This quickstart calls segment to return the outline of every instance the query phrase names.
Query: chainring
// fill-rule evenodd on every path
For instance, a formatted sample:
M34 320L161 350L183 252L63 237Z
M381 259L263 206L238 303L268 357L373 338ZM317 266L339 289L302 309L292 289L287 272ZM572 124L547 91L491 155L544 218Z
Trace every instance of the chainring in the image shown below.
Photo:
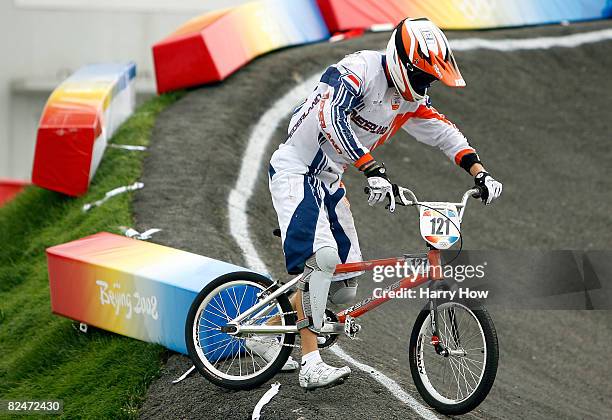
M325 342L317 344L319 349L324 349L328 348L334 344L337 340L339 336L338 334L319 334L318 338L319 337L325 338ZM335 313L329 309L326 309L325 312L326 322L338 322L338 319Z

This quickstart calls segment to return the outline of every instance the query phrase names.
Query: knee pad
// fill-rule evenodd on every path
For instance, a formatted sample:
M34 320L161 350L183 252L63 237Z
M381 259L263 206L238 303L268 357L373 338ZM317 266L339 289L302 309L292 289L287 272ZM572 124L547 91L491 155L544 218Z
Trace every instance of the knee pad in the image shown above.
M298 283L298 288L302 290L302 306L306 319L298 321L298 330L307 327L318 334L323 325L327 300L332 277L336 266L340 261L337 250L330 247L323 247L316 252L313 256L306 261L304 274Z
M355 300L358 285L357 276L349 279L338 281L333 281L330 286L328 299L330 303L337 304L345 304L350 303Z
M316 265L320 271L333 274L337 265L341 263L337 250L331 247L322 247L314 254L314 258L316 262Z

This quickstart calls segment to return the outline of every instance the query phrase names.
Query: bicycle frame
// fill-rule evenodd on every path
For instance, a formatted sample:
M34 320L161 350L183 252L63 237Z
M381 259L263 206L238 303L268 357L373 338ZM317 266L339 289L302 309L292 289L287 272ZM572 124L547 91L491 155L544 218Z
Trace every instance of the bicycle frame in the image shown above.
M355 272L370 271L379 266L393 266L416 260L429 265L426 275L417 274L406 277L390 285L384 290L391 291L400 291L417 287L428 281L436 281L443 280L441 266L441 259L440 250L428 245L429 251L417 254L407 254L401 257L396 257L341 264L337 265L335 274L343 274ZM271 325L252 325L240 323L251 315L263 313L272 309L271 302L279 295L289 292L297 283L302 275L299 275L266 296L258 303L244 312L234 319L228 322L228 327L224 328L225 332L232 335L255 333L264 334L298 333L297 326ZM357 318L372 310L391 299L388 293L383 296L377 298L373 295L337 313L338 322L325 323L321 330L321 334L338 333L344 332L344 326L340 327L348 318ZM400 193L407 206L418 206L429 202L419 202L412 191L400 187ZM432 326L434 337L438 335L437 303L435 299L429 298L429 305L432 315ZM462 218L467 201L470 195L478 194L479 190L471 189L464 194L461 202L452 204L456 205ZM404 193L410 194L412 200L405 199ZM432 343L438 351L438 343ZM263 290L262 295L268 292Z
M395 291L410 289L417 287L430 280L441 280L440 273L440 251L436 249L430 249L427 253L407 255L400 257L372 260L353 263L341 264L336 267L336 274L342 274L354 272L370 271L379 266L394 266L398 264L404 264L412 260L426 260L429 265L428 275L414 275L406 277L389 286L384 290ZM239 325L243 320L254 314L267 311L271 303L276 297L289 291L295 286L301 277L301 274L281 286L258 303L227 323L233 327L230 334L267 333L273 334L278 333L298 333L297 326L267 325ZM377 298L373 295L336 314L339 322L344 323L348 317L357 318L391 299L388 295ZM331 333L338 332L332 325L326 323L320 333Z
M421 264L427 261L429 269L427 275L412 275L399 280L385 288L384 291L397 291L406 290L417 287L430 280L442 280L441 273L440 251L436 249L430 249L427 253L417 254L408 254L402 257L391 258L354 263L344 264L337 266L336 273L347 273L359 271L369 271L379 266L393 266L405 264L411 260L422 260ZM341 311L336 314L339 322L345 322L347 317L357 318L391 299L387 292L386 296L376 298L372 295L346 309Z

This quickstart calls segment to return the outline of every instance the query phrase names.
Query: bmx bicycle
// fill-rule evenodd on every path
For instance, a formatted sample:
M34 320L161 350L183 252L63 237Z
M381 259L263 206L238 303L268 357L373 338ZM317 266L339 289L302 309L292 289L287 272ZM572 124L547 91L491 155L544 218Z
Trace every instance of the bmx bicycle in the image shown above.
M197 370L211 382L221 387L234 390L248 390L263 384L280 371L295 345L297 313L290 304L289 295L301 276L296 277L284 284L254 272L233 272L215 279L202 289L190 307L185 327L185 336L189 354ZM480 303L474 301L440 299L435 292L415 320L409 343L409 364L412 377L418 391L426 403L439 412L445 414L461 414L471 411L485 399L495 380L498 362L498 344L496 331L490 315ZM477 187L466 191L460 202L420 202L411 190L398 186L398 192L406 206L414 206L419 210L421 234L429 247L427 252L408 254L398 257L342 264L336 267L335 275L372 270L376 267L409 264L420 269L384 289L394 293L426 284L432 289L441 290L449 287L442 275L441 250L449 248L461 239L460 226L469 197L479 198L481 192ZM391 299L388 292L379 297L371 296L337 313L326 309L326 319L320 333L319 348L331 347L341 335L354 338L361 328L356 319ZM246 339L270 343L275 340L276 354L265 358L247 346Z

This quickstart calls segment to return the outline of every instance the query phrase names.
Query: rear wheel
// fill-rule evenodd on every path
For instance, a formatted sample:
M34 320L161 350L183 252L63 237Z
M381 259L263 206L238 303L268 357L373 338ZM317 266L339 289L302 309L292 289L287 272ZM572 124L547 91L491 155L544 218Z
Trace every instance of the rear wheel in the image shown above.
M438 338L442 348L448 350L442 354L437 353L432 341L431 311L423 310L418 316L412 331L409 349L409 359L412 376L417 389L424 400L438 412L449 415L464 414L476 408L487 396L495 380L498 362L498 341L493 321L484 307L469 308L467 304L458 302L446 302L438 305Z
M250 272L235 272L219 277L207 285L198 295L192 304L185 324L185 337L189 355L198 371L215 385L234 390L248 390L263 384L274 376L282 367L291 353L295 339L295 334L250 334L246 336L231 335L222 331L222 327L242 313L253 306L277 288L269 278ZM287 296L283 294L272 300L265 310L259 311L242 321L241 324L260 325L273 321L286 326L295 325L296 317ZM259 343L271 346L273 350L262 352Z

